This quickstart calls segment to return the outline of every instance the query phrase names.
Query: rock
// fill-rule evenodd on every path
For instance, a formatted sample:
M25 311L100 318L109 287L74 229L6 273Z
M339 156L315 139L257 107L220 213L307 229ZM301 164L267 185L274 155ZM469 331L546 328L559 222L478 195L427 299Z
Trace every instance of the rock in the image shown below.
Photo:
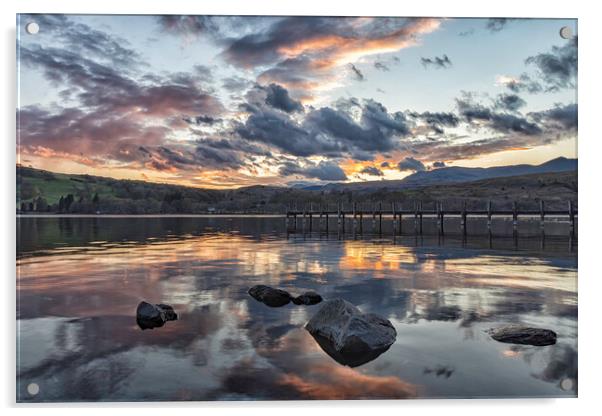
M287 304L291 301L291 297L289 293L285 291L280 289L276 289L268 286L262 285L257 285L250 288L248 292L253 298L271 307L279 307L283 306Z
M295 298L292 298L292 302L297 305L314 305L319 303L323 300L321 296L317 293L313 291L307 291L300 295Z
M554 331L546 329L528 327L517 325L510 325L489 330L489 333L494 340L505 343L520 344L526 345L541 346L553 345L556 343L557 335Z
M137 322L141 329L150 329L163 326L168 321L177 320L178 318L177 314L170 305L162 304L151 304L142 300L137 307L136 316Z
M310 320L305 327L326 353L341 364L355 367L370 361L376 358L389 349L396 339L396 330L389 321L375 314L363 314L357 307L342 299L334 299L326 302Z

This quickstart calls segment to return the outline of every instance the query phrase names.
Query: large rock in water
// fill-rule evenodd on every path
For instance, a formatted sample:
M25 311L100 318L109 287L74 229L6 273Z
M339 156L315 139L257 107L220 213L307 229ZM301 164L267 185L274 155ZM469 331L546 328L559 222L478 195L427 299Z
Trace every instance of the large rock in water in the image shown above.
M287 304L291 301L291 295L287 292L283 290L273 288L268 286L262 285L257 285L250 288L248 292L253 298L271 307L278 307L283 306Z
M319 303L323 300L321 296L317 293L313 291L307 291L300 295L295 298L292 298L292 302L297 305L314 305Z
M142 300L137 307L136 316L137 322L141 329L150 329L163 326L168 321L177 320L178 318L177 314L170 305L162 304L151 304Z
M552 345L556 343L557 335L554 331L546 329L528 327L517 325L510 325L489 330L489 333L494 340L505 343L521 344L525 345L542 346Z
M323 350L339 363L352 367L358 366L373 360L386 351L395 342L397 333L390 321L374 314L363 314L357 307L342 299L334 299L326 302L310 320L305 327L316 340Z

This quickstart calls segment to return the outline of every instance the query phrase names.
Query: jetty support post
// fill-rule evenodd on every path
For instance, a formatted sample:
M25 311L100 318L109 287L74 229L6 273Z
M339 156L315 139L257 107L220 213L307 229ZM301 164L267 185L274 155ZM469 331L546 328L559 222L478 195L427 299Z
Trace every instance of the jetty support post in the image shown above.
M372 223L372 230L375 235L376 233L376 203L373 203Z
M419 201L419 234L422 235L423 233L423 205L422 201Z
M395 202L393 202L391 203L392 213L392 233L394 237L396 235L397 225L396 223L397 217L395 206Z
M518 236L518 213L517 204L515 200L513 203L512 216L513 214L513 237L516 239Z
M414 205L414 234L417 235L418 233L418 204L415 200Z
M492 235L492 203L490 199L487 204L487 225L488 235L491 239Z
M379 202L379 235L382 235L382 202Z
M363 234L363 213L362 206L360 206L359 219L359 231L362 236Z
M467 226L466 221L467 217L466 204L467 206L466 201L463 201L461 216L461 224L462 234L465 238L467 234Z
M444 234L444 217L443 202L439 202L439 235L443 236Z
M357 230L357 204L355 201L353 204L353 231L354 235L356 234Z
M575 235L575 217L573 203L570 199L568 202L568 212L570 224L570 235L571 239L574 239Z
M310 202L309 215L309 230L310 234L312 232L313 218L313 204L314 203Z
M398 235L401 236L402 234L402 226L403 218L402 214L403 210L403 203L401 203L399 207L398 217L399 221Z
M545 236L545 210L544 201L542 200L540 200L540 229L542 238L546 237Z

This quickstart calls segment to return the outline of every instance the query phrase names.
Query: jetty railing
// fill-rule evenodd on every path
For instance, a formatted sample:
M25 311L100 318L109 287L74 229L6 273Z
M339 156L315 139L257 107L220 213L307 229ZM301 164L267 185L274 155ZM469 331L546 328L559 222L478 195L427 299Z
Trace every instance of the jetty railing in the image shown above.
M491 237L493 233L492 228L492 218L497 217L512 217L512 235L518 238L518 226L520 217L539 218L541 235L545 237L545 226L546 218L553 217L564 217L569 225L569 236L574 239L576 235L576 218L578 214L574 201L566 201L567 209L546 209L544 201L539 201L539 209L519 209L517 202L513 202L510 209L495 209L492 201L487 201L485 209L468 209L465 201L460 209L445 209L442 202L435 202L430 209L425 209L421 201L416 201L411 208L405 208L400 204L393 202L386 208L382 202L371 203L367 209L365 203L359 205L355 202L345 204L339 202L333 210L333 204L324 205L311 203L303 205L303 208L292 207L286 211L286 228L288 232L309 231L329 232L329 220L330 216L336 216L337 232L345 233L346 218L352 217L352 233L364 234L364 217L371 218L372 222L372 233L383 235L383 217L391 217L393 235L404 235L403 224L403 218L413 219L413 230L408 234L422 235L424 231L423 224L424 216L436 219L437 234L443 236L449 230L445 225L445 217L460 217L460 232L463 236L467 235L467 224L470 217L486 218L487 233ZM318 219L317 228L314 223L314 219ZM302 223L300 228L298 223L300 219Z

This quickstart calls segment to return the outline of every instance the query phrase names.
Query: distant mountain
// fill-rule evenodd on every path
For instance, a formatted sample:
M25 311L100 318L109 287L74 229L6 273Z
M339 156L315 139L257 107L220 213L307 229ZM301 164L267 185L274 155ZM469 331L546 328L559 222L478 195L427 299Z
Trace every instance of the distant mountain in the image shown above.
M449 167L414 173L401 180L384 180L349 183L332 183L322 186L322 190L363 190L383 188L396 189L403 189L434 185L471 182L486 179L533 174L573 171L577 171L577 159L569 159L562 156L539 165L530 165L526 164L481 168L459 167ZM311 189L316 189L315 184Z
M538 165L528 165L526 164L485 168L450 167L427 171L417 172L403 179L402 183L406 185L417 185L421 186L434 184L451 183L456 183L501 177L505 177L539 173L562 172L566 171L577 170L577 160L560 157Z

